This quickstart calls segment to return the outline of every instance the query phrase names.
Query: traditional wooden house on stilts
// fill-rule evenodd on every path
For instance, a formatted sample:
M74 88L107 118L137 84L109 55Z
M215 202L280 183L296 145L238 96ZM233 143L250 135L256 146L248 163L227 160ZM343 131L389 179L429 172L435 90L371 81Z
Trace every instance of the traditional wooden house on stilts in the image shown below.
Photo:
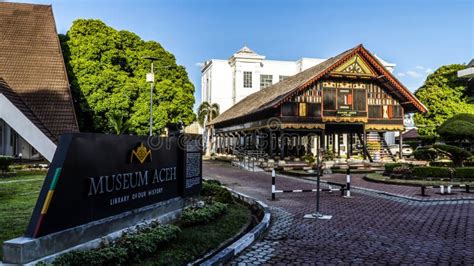
M271 158L300 157L309 153L315 154L318 149L330 150L337 156L349 158L359 152L360 156L372 161L377 154L385 154L394 159L383 138L384 133L390 131L404 131L404 114L410 112L426 112L426 108L388 71L384 67L379 60L361 45L355 47L302 72L248 96L212 121L209 126L213 134L215 152L233 154L239 152L254 151Z

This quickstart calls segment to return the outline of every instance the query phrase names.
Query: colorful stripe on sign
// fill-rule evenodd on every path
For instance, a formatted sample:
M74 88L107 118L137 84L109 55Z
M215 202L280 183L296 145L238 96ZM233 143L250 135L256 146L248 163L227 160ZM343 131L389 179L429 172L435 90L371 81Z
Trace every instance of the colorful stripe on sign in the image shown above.
M36 228L35 227L34 237L38 236L37 235L44 216L47 212L53 196L59 177L61 173L62 168L56 168L53 178L50 185L49 190L45 199L43 206L41 210L40 216L38 220Z

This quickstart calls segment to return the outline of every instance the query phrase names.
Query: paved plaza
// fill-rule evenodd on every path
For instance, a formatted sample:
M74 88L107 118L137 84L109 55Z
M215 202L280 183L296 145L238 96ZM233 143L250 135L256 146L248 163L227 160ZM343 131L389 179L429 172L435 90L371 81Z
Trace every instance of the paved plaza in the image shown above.
M474 264L474 200L434 201L438 197L433 192L432 201L418 201L365 190L353 189L351 198L342 198L338 192L322 192L321 213L333 215L332 220L323 220L303 219L304 214L315 212L315 193L293 193L277 194L277 201L271 201L271 175L262 172L256 173L244 171L225 163L208 161L204 163L203 177L219 180L228 187L263 201L270 206L272 217L270 228L262 238L254 243L230 262L232 264L343 264L354 263L373 264L377 263L386 264L414 263L421 264ZM281 176L277 176L277 189L315 189L315 182L311 181ZM393 194L413 193L411 191L403 192L407 187L393 186ZM361 186L360 175L353 178L358 181L354 184ZM340 178L335 176L324 176L325 179ZM376 184L378 186L391 186Z

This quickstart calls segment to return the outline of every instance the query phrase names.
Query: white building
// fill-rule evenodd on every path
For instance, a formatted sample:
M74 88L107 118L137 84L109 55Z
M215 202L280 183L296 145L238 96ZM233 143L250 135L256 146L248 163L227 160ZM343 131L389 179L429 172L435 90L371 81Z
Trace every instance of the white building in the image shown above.
M276 83L289 76L294 75L320 63L326 60L317 58L302 58L296 61L267 60L265 56L258 54L245 46L226 60L218 59L211 59L205 62L201 71L201 89L202 101L219 104L221 113L228 109L235 104L247 96L263 88ZM396 64L388 63L378 58L388 70L392 72Z

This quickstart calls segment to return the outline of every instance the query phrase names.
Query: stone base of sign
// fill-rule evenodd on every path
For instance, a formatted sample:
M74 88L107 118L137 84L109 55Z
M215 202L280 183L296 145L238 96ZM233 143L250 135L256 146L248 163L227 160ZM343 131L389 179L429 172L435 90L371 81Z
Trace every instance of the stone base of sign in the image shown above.
M110 242L119 237L129 228L138 224L153 220L157 220L163 223L167 223L176 219L183 209L185 202L183 198L179 197L123 213L59 232L38 238L33 238L21 237L3 242L3 264L34 264L40 261L52 261L56 257L63 253L74 250L95 248L106 242Z

